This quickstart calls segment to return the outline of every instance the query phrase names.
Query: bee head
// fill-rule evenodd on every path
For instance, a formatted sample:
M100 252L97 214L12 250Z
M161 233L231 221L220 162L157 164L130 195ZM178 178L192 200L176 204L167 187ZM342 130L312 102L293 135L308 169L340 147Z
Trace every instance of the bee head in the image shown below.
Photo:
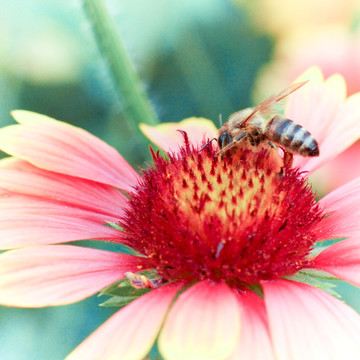
M227 145L233 141L232 136L226 131L225 131L221 133L218 139L218 145L220 149L224 148Z

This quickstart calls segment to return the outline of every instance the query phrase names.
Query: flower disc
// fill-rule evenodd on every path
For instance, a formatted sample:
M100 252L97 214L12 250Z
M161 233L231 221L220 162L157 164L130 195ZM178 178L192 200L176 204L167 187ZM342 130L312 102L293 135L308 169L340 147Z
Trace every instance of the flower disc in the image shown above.
M311 189L306 180L297 170L291 169L275 170L268 150L255 151L250 149L229 153L222 157L216 155L215 149L210 145L202 151L195 150L187 142L179 153L169 155L169 160L154 154L155 166L145 171L142 180L130 197L127 213L120 225L124 228L129 242L134 249L147 256L150 268L154 268L165 281L181 279L191 282L207 279L215 281L225 280L229 285L237 287L296 273L308 263L307 256L316 239L314 226L322 217Z

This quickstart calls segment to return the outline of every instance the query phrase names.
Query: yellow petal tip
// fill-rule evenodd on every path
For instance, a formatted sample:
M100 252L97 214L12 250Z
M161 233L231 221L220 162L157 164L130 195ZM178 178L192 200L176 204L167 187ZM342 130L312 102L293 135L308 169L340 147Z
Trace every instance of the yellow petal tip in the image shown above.
M324 81L324 77L321 68L318 66L312 66L303 72L294 82L308 81L320 83Z
M28 123L32 123L42 121L55 120L51 118L45 115L44 115L34 112L26 110L12 110L10 113L17 122L23 124Z

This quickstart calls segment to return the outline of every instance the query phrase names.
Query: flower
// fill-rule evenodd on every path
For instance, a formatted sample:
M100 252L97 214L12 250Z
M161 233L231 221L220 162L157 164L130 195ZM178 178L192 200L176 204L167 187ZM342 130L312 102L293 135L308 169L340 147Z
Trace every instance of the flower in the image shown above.
M11 306L36 307L71 303L85 298L115 282L126 278L136 291L147 291L117 312L69 355L67 359L143 359L156 341L164 359L359 359L360 316L351 308L321 289L316 277L326 274L359 286L360 246L357 238L360 234L359 215L360 179L355 180L317 201L306 176L354 142L360 136L359 111L360 93L345 99L345 84L339 75L325 80L318 69L312 69L301 77L312 81L290 96L285 114L310 130L320 144L320 156L316 158L295 158L295 168L284 167L280 174L273 162L274 153L254 148L218 156L213 142L200 151L204 139L216 137L216 129L205 119L190 119L177 124L164 124L157 127L142 126L143 131L169 154L165 157L153 152L154 165L138 175L115 150L85 131L44 116L24 111L13 112L19 124L0 129L0 147L13 157L1 161L0 182L2 219L0 245L8 251L0 255L0 303ZM59 244L81 239L99 239L127 245L135 251L133 255ZM320 250L314 246L323 240L347 238Z

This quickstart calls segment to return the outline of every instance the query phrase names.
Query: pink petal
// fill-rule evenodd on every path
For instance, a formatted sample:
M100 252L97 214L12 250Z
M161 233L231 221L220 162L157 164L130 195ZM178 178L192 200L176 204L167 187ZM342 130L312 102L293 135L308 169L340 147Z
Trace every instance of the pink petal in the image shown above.
M249 292L243 293L239 296L239 300L241 311L241 322L242 326L241 331L240 340L235 351L231 357L226 360L237 360L241 359L252 360L270 360L275 359L270 338L265 305L263 300L252 292L248 291Z
M332 191L358 177L360 177L360 166L354 166L354 164L360 164L359 160L360 158L360 141L358 141L330 162L326 163L322 168L318 170L312 178L312 182L316 183L321 185L321 191L325 193Z
M114 221L114 219L119 219L123 212L127 199L122 193L113 187L88 180L47 171L38 168L23 160L13 158L0 162L0 189L19 194L29 195L39 197L77 207L89 210L102 214L106 214L103 219L107 218L108 221Z
M328 133L320 145L320 152L324 153L324 157L318 159L314 158L308 160L306 167L309 171L312 171L326 162L334 158L348 148L360 138L360 93L350 96L340 107L332 123L329 127L329 131Z
M318 255L313 261L313 266L317 269L322 270L356 286L360 286L360 244L359 239L346 239L348 240L343 240L327 248Z
M112 359L131 360L143 359L150 350L155 341L171 302L180 288L181 284L170 284L154 290L139 298L120 310L93 333L68 356L65 360L108 360Z
M325 81L321 69L317 67L312 67L293 82L305 81L308 80L307 84L289 96L286 106L285 115L302 125L312 133L318 141L322 141L325 136L329 133L329 127L333 121L333 117L337 112L340 104L344 102L346 97L346 85L343 78L339 75L334 75Z
M197 146L205 140L217 137L217 130L213 122L204 118L197 118L193 117L181 121L177 123L165 123L155 126L150 126L142 123L140 126L141 131L155 144L167 152L178 151L179 147L183 145L184 139L182 135L178 130L182 130L186 132L191 143Z
M67 304L79 301L94 294L100 290L123 277L125 271L138 271L137 267L140 263L140 258L106 251L67 245L59 245L55 246L42 246L10 251L0 254L0 301L1 305L24 307L38 307Z
M198 359L224 359L234 351L237 342L239 338L240 326L240 318L239 305L237 301L236 296L230 288L224 283L215 284L209 281L203 281L192 286L177 298L169 313L164 325L158 341L159 350L164 357L169 360Z
M297 360L340 359L360 359L360 316L351 308L342 302L320 290L305 284L284 280L270 282L264 282L263 287L272 341L276 358Z
M137 183L138 175L116 150L88 132L84 130L39 114L21 110L13 112L13 116L22 125L11 125L0 130L0 146L2 150L14 156L28 161L36 166L47 170L91 180L114 186L127 191L132 191L132 186Z
M322 239L340 238L347 237L358 237L360 234L360 224L359 220L360 216L360 178L357 178L347 184L342 186L329 194L320 200L319 203L329 216L322 220L317 227L317 230Z
M345 100L346 96L346 85L343 77L338 74L331 76L324 83L321 71L317 68L312 68L295 81L311 80L305 86L290 96L285 113L287 117L302 125L311 132L319 143L320 151L320 156L311 158L295 157L294 166L298 166L307 171L313 172L316 169L343 151L356 141L360 136L360 94L354 95Z
M0 249L9 249L28 246L59 243L78 240L93 239L115 240L120 241L122 237L122 232L116 229L103 225L105 222L105 216L89 211L28 197L17 196L3 197L0 202Z

